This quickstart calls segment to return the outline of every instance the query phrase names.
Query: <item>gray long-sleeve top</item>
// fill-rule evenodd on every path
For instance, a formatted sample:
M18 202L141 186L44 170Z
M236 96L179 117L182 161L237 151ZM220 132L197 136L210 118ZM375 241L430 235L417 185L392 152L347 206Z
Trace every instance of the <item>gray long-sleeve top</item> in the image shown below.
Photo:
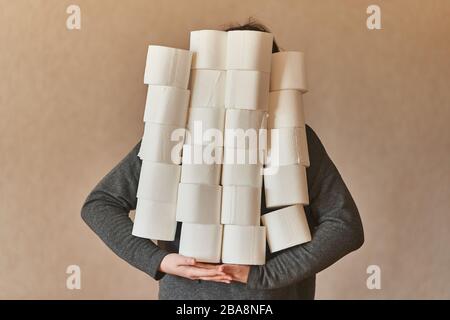
M136 237L131 234L133 223L128 213L136 208L136 195L141 165L141 161L137 155L140 143L110 172L105 176L88 196L83 206L81 214L83 219L98 236L120 257L160 282L159 299L313 299L315 292L315 274L326 268L350 252L359 248L364 242L362 223L356 206L338 171L326 152L315 132L307 125L307 138L311 165L307 170L310 205L304 208L312 234L312 241L273 254L267 253L267 263L261 266L251 266L247 284L234 282L227 284L188 279L161 273L158 269L163 258L169 253L178 252L180 229L179 222L175 241L170 242L160 241L158 246L149 240ZM273 210L265 207L264 191L262 201L262 215Z

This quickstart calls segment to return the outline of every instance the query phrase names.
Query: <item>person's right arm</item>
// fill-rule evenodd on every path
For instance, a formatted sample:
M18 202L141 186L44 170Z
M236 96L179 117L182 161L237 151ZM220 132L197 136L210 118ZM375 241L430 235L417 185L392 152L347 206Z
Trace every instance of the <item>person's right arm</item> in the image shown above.
M160 248L150 240L136 237L131 234L133 223L128 213L136 208L137 201L136 196L141 166L141 161L137 156L140 146L139 142L126 157L103 178L88 196L81 210L81 216L88 225L114 253L132 265L158 281L166 273L192 279L197 279L228 282L231 278L215 268L203 268L197 265L195 259L168 252Z

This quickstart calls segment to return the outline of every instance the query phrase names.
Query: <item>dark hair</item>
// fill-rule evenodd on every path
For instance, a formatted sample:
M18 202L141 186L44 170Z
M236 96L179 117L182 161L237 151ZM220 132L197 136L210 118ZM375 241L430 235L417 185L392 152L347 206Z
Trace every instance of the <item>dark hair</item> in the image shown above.
M248 22L242 25L238 24L227 28L225 31L244 30L256 31L265 32L269 32L270 34L270 30L267 27L262 24L251 18L250 18ZM280 52L280 50L274 38L272 49L272 53Z

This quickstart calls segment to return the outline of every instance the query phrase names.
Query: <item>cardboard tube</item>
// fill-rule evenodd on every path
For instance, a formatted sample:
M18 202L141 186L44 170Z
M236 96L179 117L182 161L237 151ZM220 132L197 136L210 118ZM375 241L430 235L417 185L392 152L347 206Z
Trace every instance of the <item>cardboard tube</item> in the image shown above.
M189 90L177 89L179 88L164 86L156 86L150 85L148 87L144 117L144 122L148 122L171 125L184 127L186 124L189 101Z
M262 110L267 111L268 107L268 101L270 78L270 74L257 71L241 70L228 70L226 77L225 100L225 107L228 108L255 110Z
M198 262L219 263L221 256L222 234L222 225L182 223L179 250L179 254L185 256L195 258Z
M260 226L261 195L261 187L239 186L230 185L232 186L223 186L221 222L222 224L243 225L247 225Z
M177 210L176 217L177 221L204 224L220 224L221 199L222 191L222 187L217 185L188 184L180 182L178 191Z
M144 78L144 83L150 85L159 85L176 87L182 89L187 89L189 79L192 56L192 52L187 50L167 47L150 45L148 49L145 71Z
M143 160L148 160L154 162L158 162L172 164L181 164L181 152L184 141L185 129L178 126L167 125L151 123L145 123L145 128L138 156Z
M201 184L212 185L220 185L221 168L221 164L189 164L183 163L181 167L181 183Z
M270 134L268 156L268 161L270 165L276 165L283 166L295 164L301 164L307 167L311 166L310 165L305 126L297 128L282 128L270 130Z
M191 100L190 102L191 108L200 107L225 108L225 93L226 71L216 70L192 70L191 74L189 87L191 91Z
M194 52L192 63L192 69L203 69L226 70L227 40L227 31L211 30L199 30L190 32L190 51Z
M309 205L308 185L307 182L306 168L301 165L288 165L290 166L270 167L264 169L264 182L266 207L270 208L298 204Z
M297 205L288 207L262 215L261 220L263 224L267 229L267 239L270 250L272 253L311 241L311 235L304 209L302 205Z
M272 61L270 85L270 90L272 91L290 89L298 90L304 93L308 91L307 86L304 55L302 52L294 51L284 51L272 54Z
M264 226L249 226L229 225L225 225L223 233L222 258L222 263L250 265L262 265L265 263L266 241L266 231Z
M270 73L271 65L271 58L273 42L273 35L269 33L256 31L242 30L228 31L227 56L227 70L253 70Z
M247 186L252 187L261 188L262 184L263 167L262 164L234 164L223 164L222 171L222 186L230 186L234 185Z
M227 109L225 116L225 127L224 144L226 148L249 149L266 149L267 131L267 114L265 111L255 110Z
M278 91L272 91L269 95L269 113L268 124L269 128L301 127L305 127L305 119L303 106L302 93L297 90L282 90Z
M177 223L175 218L176 208L176 204L158 202L154 202L146 199L138 198L135 217L132 231L132 235L143 238L155 240L173 241L175 238Z
M185 144L183 147L183 156L182 160L183 164L222 164L223 160L223 148L213 145L195 145Z
M151 162L144 160L141 167L139 182L136 197L158 202L165 202L175 204L177 200L177 195L178 185L180 178L181 167L179 165Z
M225 116L225 109L217 108L189 108L189 115L187 125L188 133L186 136L186 144L202 145L206 145L211 143L218 146L223 146L223 136Z

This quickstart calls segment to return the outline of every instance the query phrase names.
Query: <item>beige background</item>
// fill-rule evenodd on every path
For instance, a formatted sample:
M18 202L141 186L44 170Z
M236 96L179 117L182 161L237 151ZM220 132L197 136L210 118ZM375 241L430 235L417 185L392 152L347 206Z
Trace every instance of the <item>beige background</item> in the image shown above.
M371 299L390 298L450 298L449 212L450 208L450 89L450 2L446 0L404 0L376 1L382 8L382 31L369 31L365 26L367 6L375 1L349 0L304 1L180 0L149 1L49 0L0 0L0 298L60 298L64 299L99 298L156 298L156 282L119 259L81 222L79 210L90 189L137 143L143 129L142 119L146 88L142 82L147 45L151 43L187 48L189 40L189 31L194 29L221 28L252 16L270 26L282 48L306 51L310 90L305 99L307 121L319 135L343 176L359 207L365 227L366 241L364 247L318 275L317 298ZM82 12L82 30L69 32L65 27L66 7L73 3L80 5ZM82 272L82 290L65 289L66 266L80 264ZM380 265L382 272L382 290L368 290L366 286L366 267L372 264Z

